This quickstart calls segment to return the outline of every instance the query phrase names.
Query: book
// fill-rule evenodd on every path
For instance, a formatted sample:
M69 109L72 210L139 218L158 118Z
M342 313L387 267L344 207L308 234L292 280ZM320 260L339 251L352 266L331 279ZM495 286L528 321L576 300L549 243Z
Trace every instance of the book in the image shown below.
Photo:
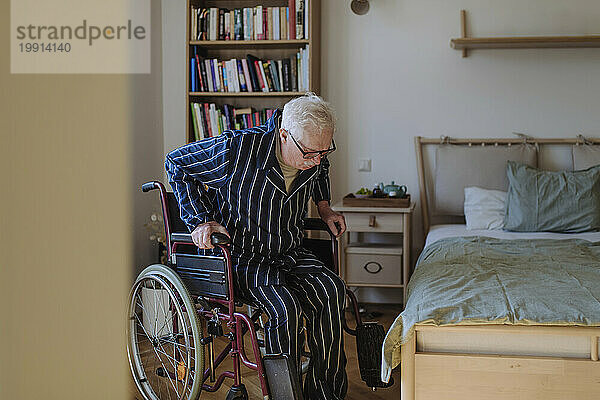
M214 91L219 93L220 89L220 82L218 74L218 70L216 68L216 62L215 58L210 60L211 66L211 72L213 80Z
M231 40L231 35L230 16L230 12L228 11L224 13L224 40Z
M218 62L215 58L216 70L218 74L220 86L219 89L220 92L225 92L226 88L225 83L226 83L226 79L223 74L223 66L222 62Z
M238 73L237 79L239 83L239 91L242 92L248 92L248 86L247 86L244 72L241 60L234 59L234 63L236 64L237 68L237 75Z
M219 10L219 26L218 39L220 40L224 40L225 38L225 13L225 9L221 8Z
M303 25L304 19L304 0L297 0L296 5L296 39L304 39L304 35L303 37L304 31Z
M256 17L255 22L256 40L263 40L265 39L264 35L263 26L263 6L259 5L256 8L255 13Z
M218 122L218 116L215 104L212 102L209 106L210 119L211 123L211 127L213 135L214 136L218 136L220 132L219 133Z
M189 36L190 40L195 40L197 29L196 25L197 23L197 11L195 7L191 5L190 20L190 27Z
M295 21L296 11L295 0L288 0L288 35L289 39L296 39L296 25Z
M269 92L275 91L275 89L273 77L270 70L270 63L264 61L260 63L263 68L262 69L266 78L266 82L269 89Z
M205 59L204 61L208 84L208 91L213 93L214 89L214 82L212 72L211 62L209 59Z
M295 56L288 58L290 66L290 81L291 89L289 90L295 91L293 92L298 91L297 80L297 60Z
M214 136L213 134L211 121L210 120L210 108L208 103L204 103L203 105L204 111L205 120L206 120L207 131L210 137Z
M208 23L209 11L207 8L203 8L200 14L200 32L197 38L197 40L208 40Z
M202 78L203 86L202 90L205 91L210 91L209 87L208 77L206 71L206 60L200 60L200 65Z
M243 31L243 25L242 10L240 9L235 9L234 12L235 25L234 28L234 36L235 40L242 40L244 32Z
M214 7L210 7L209 20L209 40L213 41L218 39L218 34L219 30L218 23L218 8Z
M195 140L198 141L200 136L198 124L196 110L195 105L196 104L191 102L190 104L192 120L194 135Z
M198 55L196 53L195 57L196 61L197 76L198 81L196 89L198 89L195 91L205 91L205 86L204 86L202 77L201 68L202 63Z
M282 89L279 84L279 78L277 65L276 61L272 60L269 60L269 67L272 79L273 79L273 84L275 91L279 92L283 90Z
M310 6L309 4L310 0L303 0L305 1L304 8L304 21L303 25L304 29L304 33L303 37L306 39L310 38L309 37L309 14Z
M278 7L273 7L273 17L272 15L273 21L273 40L280 40L281 38L280 33L280 19L279 12L280 8Z
M300 49L300 50L297 54L297 82L298 90L302 92L304 91L302 77L302 56L301 58L302 49Z
M263 38L264 40L268 39L268 11L267 7L263 7L262 9L263 15L262 19L263 27Z
M196 61L192 56L190 66L190 78L191 76L190 89L193 92L197 91L196 90L196 75L195 71L196 69L195 65Z
M256 73L258 77L261 91L264 92L268 91L268 88L266 91L266 79L262 70L260 61L254 61L254 65Z
M267 26L268 36L268 40L273 40L273 7L268 7L267 10Z
M282 66L282 62L281 60L277 60L276 63L277 72L279 81L279 86L281 91L284 91L283 79Z
M251 81L250 72L246 58L245 58L240 61L241 63L244 76L244 79L246 86L248 92L254 92L253 82Z
M280 36L282 40L286 40L288 39L287 34L287 7L281 7L280 10L280 25L279 23L281 33Z
M207 137L207 135L205 119L201 104L197 103L194 104L196 112L197 118L199 122L199 138L202 139Z
M290 60L291 59L288 58L281 60L282 65L283 85L284 91L292 91L291 87L290 66Z
M255 19L254 14L254 9L253 7L249 7L248 10L249 18L248 16L249 26L249 40L254 40L255 38L254 19Z
M261 86L260 85L257 73L259 74L259 73L255 68L255 66L254 61L258 60L256 57L250 54L247 54L246 58L248 66L248 70L249 72L252 85L254 91L258 92L262 90Z
M267 79L263 64L261 61L256 61L256 65L261 75L262 80L261 84L263 85L262 87L262 91L265 92L269 92L270 90Z

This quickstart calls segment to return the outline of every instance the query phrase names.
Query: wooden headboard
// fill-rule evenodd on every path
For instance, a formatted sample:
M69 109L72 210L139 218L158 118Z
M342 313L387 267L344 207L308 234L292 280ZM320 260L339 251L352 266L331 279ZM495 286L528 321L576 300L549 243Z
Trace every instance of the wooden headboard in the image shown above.
M443 223L464 223L464 216L454 214L446 215L441 214L431 215L434 184L434 175L436 168L436 159L437 149L441 146L461 146L459 152L465 153L462 149L467 148L487 147L493 154L495 147L500 151L512 151L508 147L517 145L524 147L535 146L537 159L535 167L547 170L572 170L574 165L573 156L573 146L600 144L600 138L585 138L581 135L575 138L534 138L524 135L519 138L504 138L460 139L445 137L435 139L431 138L415 137L415 145L420 193L420 201L424 236L426 236L432 224ZM486 174L485 165L479 165L475 173ZM461 171L452 171L458 175ZM462 191L465 188L457 188ZM473 174L472 169L469 174Z

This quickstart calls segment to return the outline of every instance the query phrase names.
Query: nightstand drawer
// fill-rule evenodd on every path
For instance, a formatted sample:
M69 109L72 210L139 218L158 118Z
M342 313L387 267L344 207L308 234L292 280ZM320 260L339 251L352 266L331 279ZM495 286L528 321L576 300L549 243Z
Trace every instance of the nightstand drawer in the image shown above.
M348 231L361 232L403 232L403 214L395 213L374 213L352 212L344 212Z
M380 248L374 249L369 247L361 248L348 247L346 250L346 264L345 279L348 285L391 286L398 286L402 285L402 248L396 248L392 249Z

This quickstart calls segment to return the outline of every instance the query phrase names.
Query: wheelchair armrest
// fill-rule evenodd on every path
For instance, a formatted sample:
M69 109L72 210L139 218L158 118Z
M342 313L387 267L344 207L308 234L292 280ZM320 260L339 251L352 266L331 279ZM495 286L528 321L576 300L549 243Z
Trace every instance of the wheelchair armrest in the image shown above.
M222 233L213 233L211 236L211 243L214 245L225 245L230 243L230 238ZM173 242L184 242L188 243L193 244L192 238L190 233L174 233L170 235Z
M172 233L171 236L171 240L174 242L188 242L192 244L193 244L192 238L190 233Z
M307 218L305 219L304 220L304 229L307 230L314 230L327 231L331 233L329 228L327 225L322 219L318 218Z

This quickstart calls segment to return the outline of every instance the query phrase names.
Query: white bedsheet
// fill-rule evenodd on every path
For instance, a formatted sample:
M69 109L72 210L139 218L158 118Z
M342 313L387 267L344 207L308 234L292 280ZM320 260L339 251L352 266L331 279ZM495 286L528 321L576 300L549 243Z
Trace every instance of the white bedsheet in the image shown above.
M432 243L441 239L450 237L473 236L484 236L501 239L581 239L593 242L600 241L600 232L568 233L538 232L514 232L499 230L467 230L465 224L446 224L444 225L435 225L431 227L427 237L425 247Z

